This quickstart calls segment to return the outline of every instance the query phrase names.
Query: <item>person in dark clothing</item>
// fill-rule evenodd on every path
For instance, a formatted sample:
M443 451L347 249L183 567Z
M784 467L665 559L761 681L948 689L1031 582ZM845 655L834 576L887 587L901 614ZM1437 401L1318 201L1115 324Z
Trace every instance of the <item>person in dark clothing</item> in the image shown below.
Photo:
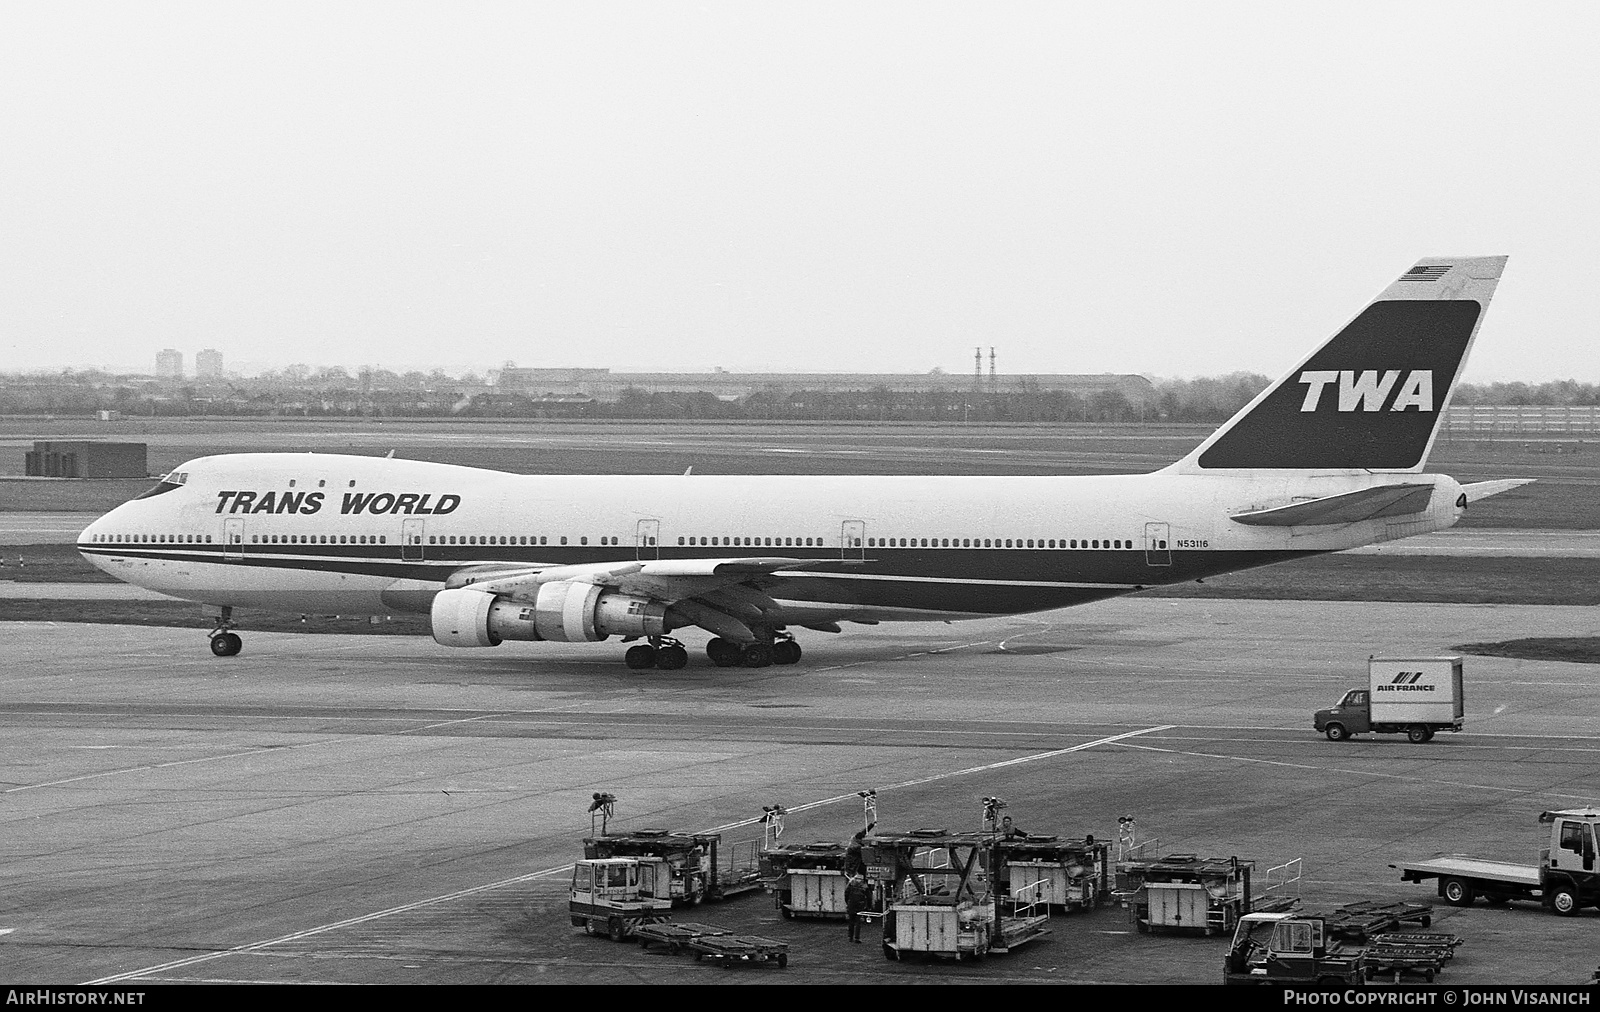
M856 832L848 844L845 853L843 871L847 877L864 875L865 869L863 854L864 839L872 827L870 826L865 829Z
M868 908L870 900L870 890L863 876L854 874L847 882L844 895L847 920L848 937L851 942L860 943L861 924L863 919L860 914Z

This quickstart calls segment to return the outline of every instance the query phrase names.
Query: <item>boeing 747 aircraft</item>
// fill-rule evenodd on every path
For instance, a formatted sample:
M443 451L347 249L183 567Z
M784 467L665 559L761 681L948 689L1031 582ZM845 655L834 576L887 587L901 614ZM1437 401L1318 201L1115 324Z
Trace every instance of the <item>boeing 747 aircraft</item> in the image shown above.
M842 622L954 620L1040 611L1451 527L1469 503L1522 483L1504 480L1461 485L1448 476L1423 473L1438 427L1507 258L1426 258L1398 278L1347 325L1179 462L1145 475L1012 477L904 476L579 476L523 475L419 461L305 453L228 454L195 458L84 530L77 547L90 562L126 582L206 605L218 619L210 647L220 657L240 652L234 609L341 614L430 613L435 641L450 647L492 647L507 641L637 641L624 654L631 668L682 669L690 656L674 633L691 628L711 633L705 652L717 666L795 664L802 656L795 629L838 632Z

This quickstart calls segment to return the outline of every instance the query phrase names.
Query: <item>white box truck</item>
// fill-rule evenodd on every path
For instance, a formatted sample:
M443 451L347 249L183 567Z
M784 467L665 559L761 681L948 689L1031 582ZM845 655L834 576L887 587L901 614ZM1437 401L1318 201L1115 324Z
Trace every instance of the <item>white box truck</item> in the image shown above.
M1337 705L1314 712L1314 728L1336 742L1361 733L1405 733L1414 744L1428 742L1438 730L1460 731L1463 725L1464 705L1462 657L1456 656L1414 657L1369 657L1369 687L1349 690Z

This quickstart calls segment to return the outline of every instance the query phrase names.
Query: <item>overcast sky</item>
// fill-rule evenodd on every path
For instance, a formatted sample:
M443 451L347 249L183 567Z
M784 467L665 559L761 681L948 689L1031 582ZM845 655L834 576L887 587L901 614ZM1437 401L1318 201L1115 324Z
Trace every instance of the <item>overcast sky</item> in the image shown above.
M1466 379L1600 379L1600 301L1590 255L1600 234L1600 3L847 3L95 2L0 0L0 372L93 365L151 372L158 349L221 349L230 369L332 364L481 371L504 363L651 370L970 372L974 346L996 347L1000 372L1131 372L1166 377L1285 371L1422 255L1511 254Z

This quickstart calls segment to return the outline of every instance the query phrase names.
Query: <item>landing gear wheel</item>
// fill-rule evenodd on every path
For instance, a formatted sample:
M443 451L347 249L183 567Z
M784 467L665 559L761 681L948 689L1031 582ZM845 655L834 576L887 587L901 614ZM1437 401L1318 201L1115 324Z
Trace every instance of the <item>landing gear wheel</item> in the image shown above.
M1475 898L1475 892L1471 883L1463 879L1455 877L1448 877L1441 883L1441 894L1446 901L1452 905L1459 906L1470 906Z
M1408 739L1411 743L1420 744L1430 741L1434 735L1433 730L1421 725L1415 725L1408 729L1407 733Z
M773 650L769 644L758 642L747 645L743 648L741 660L743 666L751 668L761 668L773 664Z
M210 642L210 648L214 655L220 657L236 656L242 648L242 640L237 634L230 632L223 632L212 636Z
M1575 916L1579 911L1580 907L1576 891L1571 886L1561 886L1553 893L1551 905L1553 911L1560 916Z
M771 653L772 664L781 665L791 665L796 663L800 660L802 653L800 645L792 639L776 641L772 646Z
M639 644L628 649L625 654L624 660L627 667L634 670L648 669L657 665L657 649L646 644Z
M777 964L780 969L787 967L787 953L780 953L777 957Z
M718 667L729 667L738 665L741 661L742 651L738 644L719 637L709 640L706 646L706 652L709 659Z
M1335 723L1329 723L1325 729L1325 734L1328 740L1336 742L1347 740L1350 736L1348 731L1343 724Z
M678 670L686 667L688 660L688 653L681 645L669 645L656 650L656 665L659 670Z

